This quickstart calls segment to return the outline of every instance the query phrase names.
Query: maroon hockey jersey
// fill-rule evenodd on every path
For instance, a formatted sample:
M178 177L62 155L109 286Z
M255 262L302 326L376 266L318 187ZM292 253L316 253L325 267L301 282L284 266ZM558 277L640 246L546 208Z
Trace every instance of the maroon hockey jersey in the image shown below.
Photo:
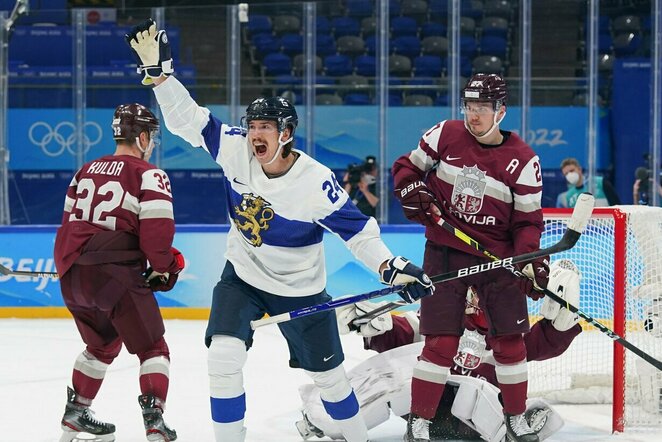
M171 188L167 174L146 161L129 155L108 155L87 163L73 177L66 194L62 225L57 231L54 254L58 274L63 275L79 257L92 237L99 232L125 232L136 237L135 242L156 272L176 272L178 268L170 250L175 232ZM116 250L127 245L126 235L117 235L121 240L121 244L109 244L107 249Z
M416 149L396 160L393 166L395 189L403 188L412 181L423 180L435 195L444 210L444 218L498 256L505 257L526 253L538 249L543 226L543 218L541 206L542 192L542 175L538 157L528 145L514 133L503 131L504 141L500 146L481 145L466 129L462 120L447 120L439 123L423 135ZM481 254L439 226L427 226L426 237L434 242L480 256Z

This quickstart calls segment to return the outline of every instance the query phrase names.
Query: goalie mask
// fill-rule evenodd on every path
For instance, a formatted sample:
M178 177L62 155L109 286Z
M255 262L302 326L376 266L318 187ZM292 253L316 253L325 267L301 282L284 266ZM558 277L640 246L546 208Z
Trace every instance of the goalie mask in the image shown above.
M113 138L117 141L124 141L130 143L135 142L140 150L143 154L143 159L148 159L154 147L160 145L159 130L159 121L153 113L146 107L138 103L119 105L114 112L112 124L113 134ZM143 132L149 133L149 144L143 148L138 136Z
M505 117L505 111L499 119L499 111L506 103L508 93L506 83L501 76L494 74L477 73L470 78L461 94L461 113L465 115L464 120L465 127L476 137L479 142L491 135ZM469 111L468 103L472 102L481 103L490 102L494 115L493 125L485 134L478 136L472 132L467 120ZM483 109L478 108L479 112Z

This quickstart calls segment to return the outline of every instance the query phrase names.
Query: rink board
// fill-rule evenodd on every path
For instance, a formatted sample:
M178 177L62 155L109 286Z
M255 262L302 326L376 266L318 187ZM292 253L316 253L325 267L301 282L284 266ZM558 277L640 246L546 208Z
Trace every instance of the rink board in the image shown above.
M207 319L212 291L218 280L225 262L224 255L228 226L192 225L178 225L174 244L186 257L186 266L173 290L156 295L165 317L173 319ZM59 283L56 279L19 276L0 276L0 317L64 317L68 316L62 300ZM9 226L0 228L0 264L15 270L42 271L55 271L52 252L56 226ZM330 234L324 234L328 293L335 297L364 293L382 288L377 275L355 260L342 241ZM395 254L405 256L414 262L422 263L425 240L422 227L413 225L381 226L383 240ZM606 254L587 256L575 256L571 251L553 257L571 257L585 275L582 284L589 284L586 277L603 279L605 286L613 286L612 258ZM611 318L612 314L604 304L585 303L580 308L595 318ZM601 231L590 231L581 237L580 242L600 242ZM555 234L544 234L542 246L547 246L561 238ZM538 305L531 303L530 310L532 314L536 313ZM389 300L398 299L397 294L383 298Z

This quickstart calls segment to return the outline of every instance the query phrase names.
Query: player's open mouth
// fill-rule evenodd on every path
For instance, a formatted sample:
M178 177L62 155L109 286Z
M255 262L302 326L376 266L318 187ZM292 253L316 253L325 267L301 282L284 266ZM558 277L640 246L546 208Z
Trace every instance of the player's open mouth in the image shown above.
M254 146L255 152L257 156L262 156L266 154L267 150L267 146L263 144L255 144Z

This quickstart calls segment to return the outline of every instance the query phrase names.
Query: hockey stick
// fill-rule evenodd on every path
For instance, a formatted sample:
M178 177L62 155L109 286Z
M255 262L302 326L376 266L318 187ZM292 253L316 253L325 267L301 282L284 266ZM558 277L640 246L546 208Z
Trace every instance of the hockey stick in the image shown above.
M488 252L477 242L462 232L446 223L447 227L453 230L453 234L478 250L483 251L493 257L494 261L475 265L431 277L433 283L443 282L503 267L513 272L521 273L512 265L567 250L575 245L582 233L590 217L593 207L593 197L587 193L585 197L580 196L568 224L568 228L561 239L551 247L504 259L498 259ZM283 322L300 317L340 307L358 302L388 295L403 290L403 284L373 291L367 293L340 298L321 304L299 309L262 319L251 321L251 328L255 329L265 325Z
M0 265L0 274L5 275L19 276L40 277L49 277L55 279L59 278L58 272L44 272L22 271L18 271L12 270L4 266Z
M662 362L637 347L577 307L569 303L555 293L545 288L545 289L538 290L565 308L576 314L590 324L609 337L637 355L658 369L662 371ZM401 306L397 302L392 302L358 317L352 322L355 326L359 326L368 322L378 316ZM511 266L510 267L504 266L510 270L513 274L519 277L527 277L518 270ZM482 246L476 242L476 249L482 251ZM485 255L490 256L490 252L486 252ZM456 232L460 231L451 227ZM499 259L494 256L493 259Z

